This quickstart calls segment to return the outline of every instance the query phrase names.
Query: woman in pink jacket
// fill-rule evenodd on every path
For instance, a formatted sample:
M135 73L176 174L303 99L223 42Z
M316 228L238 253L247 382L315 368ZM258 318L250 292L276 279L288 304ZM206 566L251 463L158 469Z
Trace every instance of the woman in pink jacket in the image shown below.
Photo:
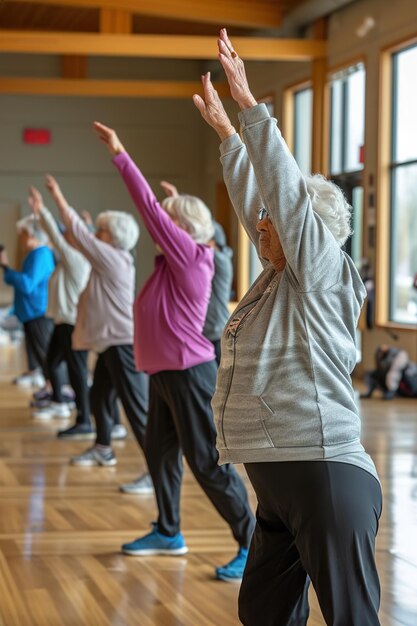
M146 456L155 491L159 516L150 533L122 546L123 552L132 555L166 554L179 555L189 551L180 530L179 500L183 469L182 453L196 479L219 513L229 525L239 548L237 555L230 563L215 570L217 578L228 581L241 579L255 520L248 504L246 489L237 473L228 465L219 467L215 441L216 437L210 400L215 390L216 366L213 344L202 335L208 305L214 268L213 250L207 243L214 237L211 213L201 200L190 195L166 199L161 207L143 175L126 152L114 130L95 122L95 129L106 144L150 235L161 252L156 258L154 271L139 294L134 306L135 354L137 368L150 374L150 393L148 423L146 437Z

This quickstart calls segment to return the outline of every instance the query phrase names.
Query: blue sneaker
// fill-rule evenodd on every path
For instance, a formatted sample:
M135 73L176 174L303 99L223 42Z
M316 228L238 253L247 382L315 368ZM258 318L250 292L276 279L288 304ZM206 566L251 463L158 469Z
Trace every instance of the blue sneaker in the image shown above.
M231 560L230 562L223 566L216 568L216 578L223 581L230 582L241 582L245 568L248 555L248 548L241 547L238 552L236 557Z
M164 535L158 532L156 528L156 524L153 524L153 529L150 533L131 542L122 545L122 551L124 554L136 556L161 555L172 555L174 556L186 554L188 550L183 537L181 533L178 533L172 537Z

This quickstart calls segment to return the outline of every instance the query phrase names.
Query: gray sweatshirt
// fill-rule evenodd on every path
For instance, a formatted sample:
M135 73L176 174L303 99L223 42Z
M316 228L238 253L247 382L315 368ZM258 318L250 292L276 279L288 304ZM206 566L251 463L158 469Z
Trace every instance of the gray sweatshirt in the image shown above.
M226 323L229 317L229 310L228 305L230 298L233 275L232 251L230 247L225 246L220 250L214 247L214 274L212 282L212 289L205 322L203 333L210 341L215 341L220 339Z
M41 222L43 227L59 256L59 260L49 282L48 293L48 309L46 315L54 320L55 324L66 324L75 325L79 298L87 283L90 271L90 265L81 253L69 244L61 233L53 216L47 208L43 207L41 211Z
M333 236L312 207L303 176L280 134L275 119L271 118L264 104L239 113L245 145L237 134L225 139L220 148L225 180L235 211L259 253L256 226L259 208L265 207L279 236L287 262L284 270L279 274L270 263L263 261L264 270L239 304L229 320L222 337L222 357L213 402L220 463L237 462L320 460L347 462L361 467L377 477L375 466L360 443L360 422L350 376L356 361L355 332L359 313L365 297L365 288L351 259L341 250Z
M105 242L99 240L88 229L83 221L74 210L70 208L69 215L72 231L80 250L89 262L92 268L87 285L80 297L76 324L72 338L73 348L77 350L93 350L100 353L112 346L133 344L133 309L135 274L134 260L130 252L116 248Z

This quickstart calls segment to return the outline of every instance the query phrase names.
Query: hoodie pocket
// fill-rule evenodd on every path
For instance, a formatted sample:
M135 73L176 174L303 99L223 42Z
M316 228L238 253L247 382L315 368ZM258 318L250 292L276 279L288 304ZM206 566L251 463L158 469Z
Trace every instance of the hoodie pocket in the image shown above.
M266 427L265 423L272 415L271 411L261 397L242 394L231 394L228 398L224 412L222 428L225 447L229 449L251 449L270 448L275 446Z

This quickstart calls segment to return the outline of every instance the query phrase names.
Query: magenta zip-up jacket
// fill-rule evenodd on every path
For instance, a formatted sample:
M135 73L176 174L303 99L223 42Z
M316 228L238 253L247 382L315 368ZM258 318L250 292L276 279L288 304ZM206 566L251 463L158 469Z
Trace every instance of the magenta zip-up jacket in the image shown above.
M154 270L136 299L134 306L134 344L136 367L140 370L152 374L165 370L184 370L214 359L214 348L210 341L203 336L202 332L206 316L214 270L213 250L210 246L196 243L186 231L176 225L160 205L146 180L128 154L123 152L112 159L118 169L152 239L164 253L156 257Z

